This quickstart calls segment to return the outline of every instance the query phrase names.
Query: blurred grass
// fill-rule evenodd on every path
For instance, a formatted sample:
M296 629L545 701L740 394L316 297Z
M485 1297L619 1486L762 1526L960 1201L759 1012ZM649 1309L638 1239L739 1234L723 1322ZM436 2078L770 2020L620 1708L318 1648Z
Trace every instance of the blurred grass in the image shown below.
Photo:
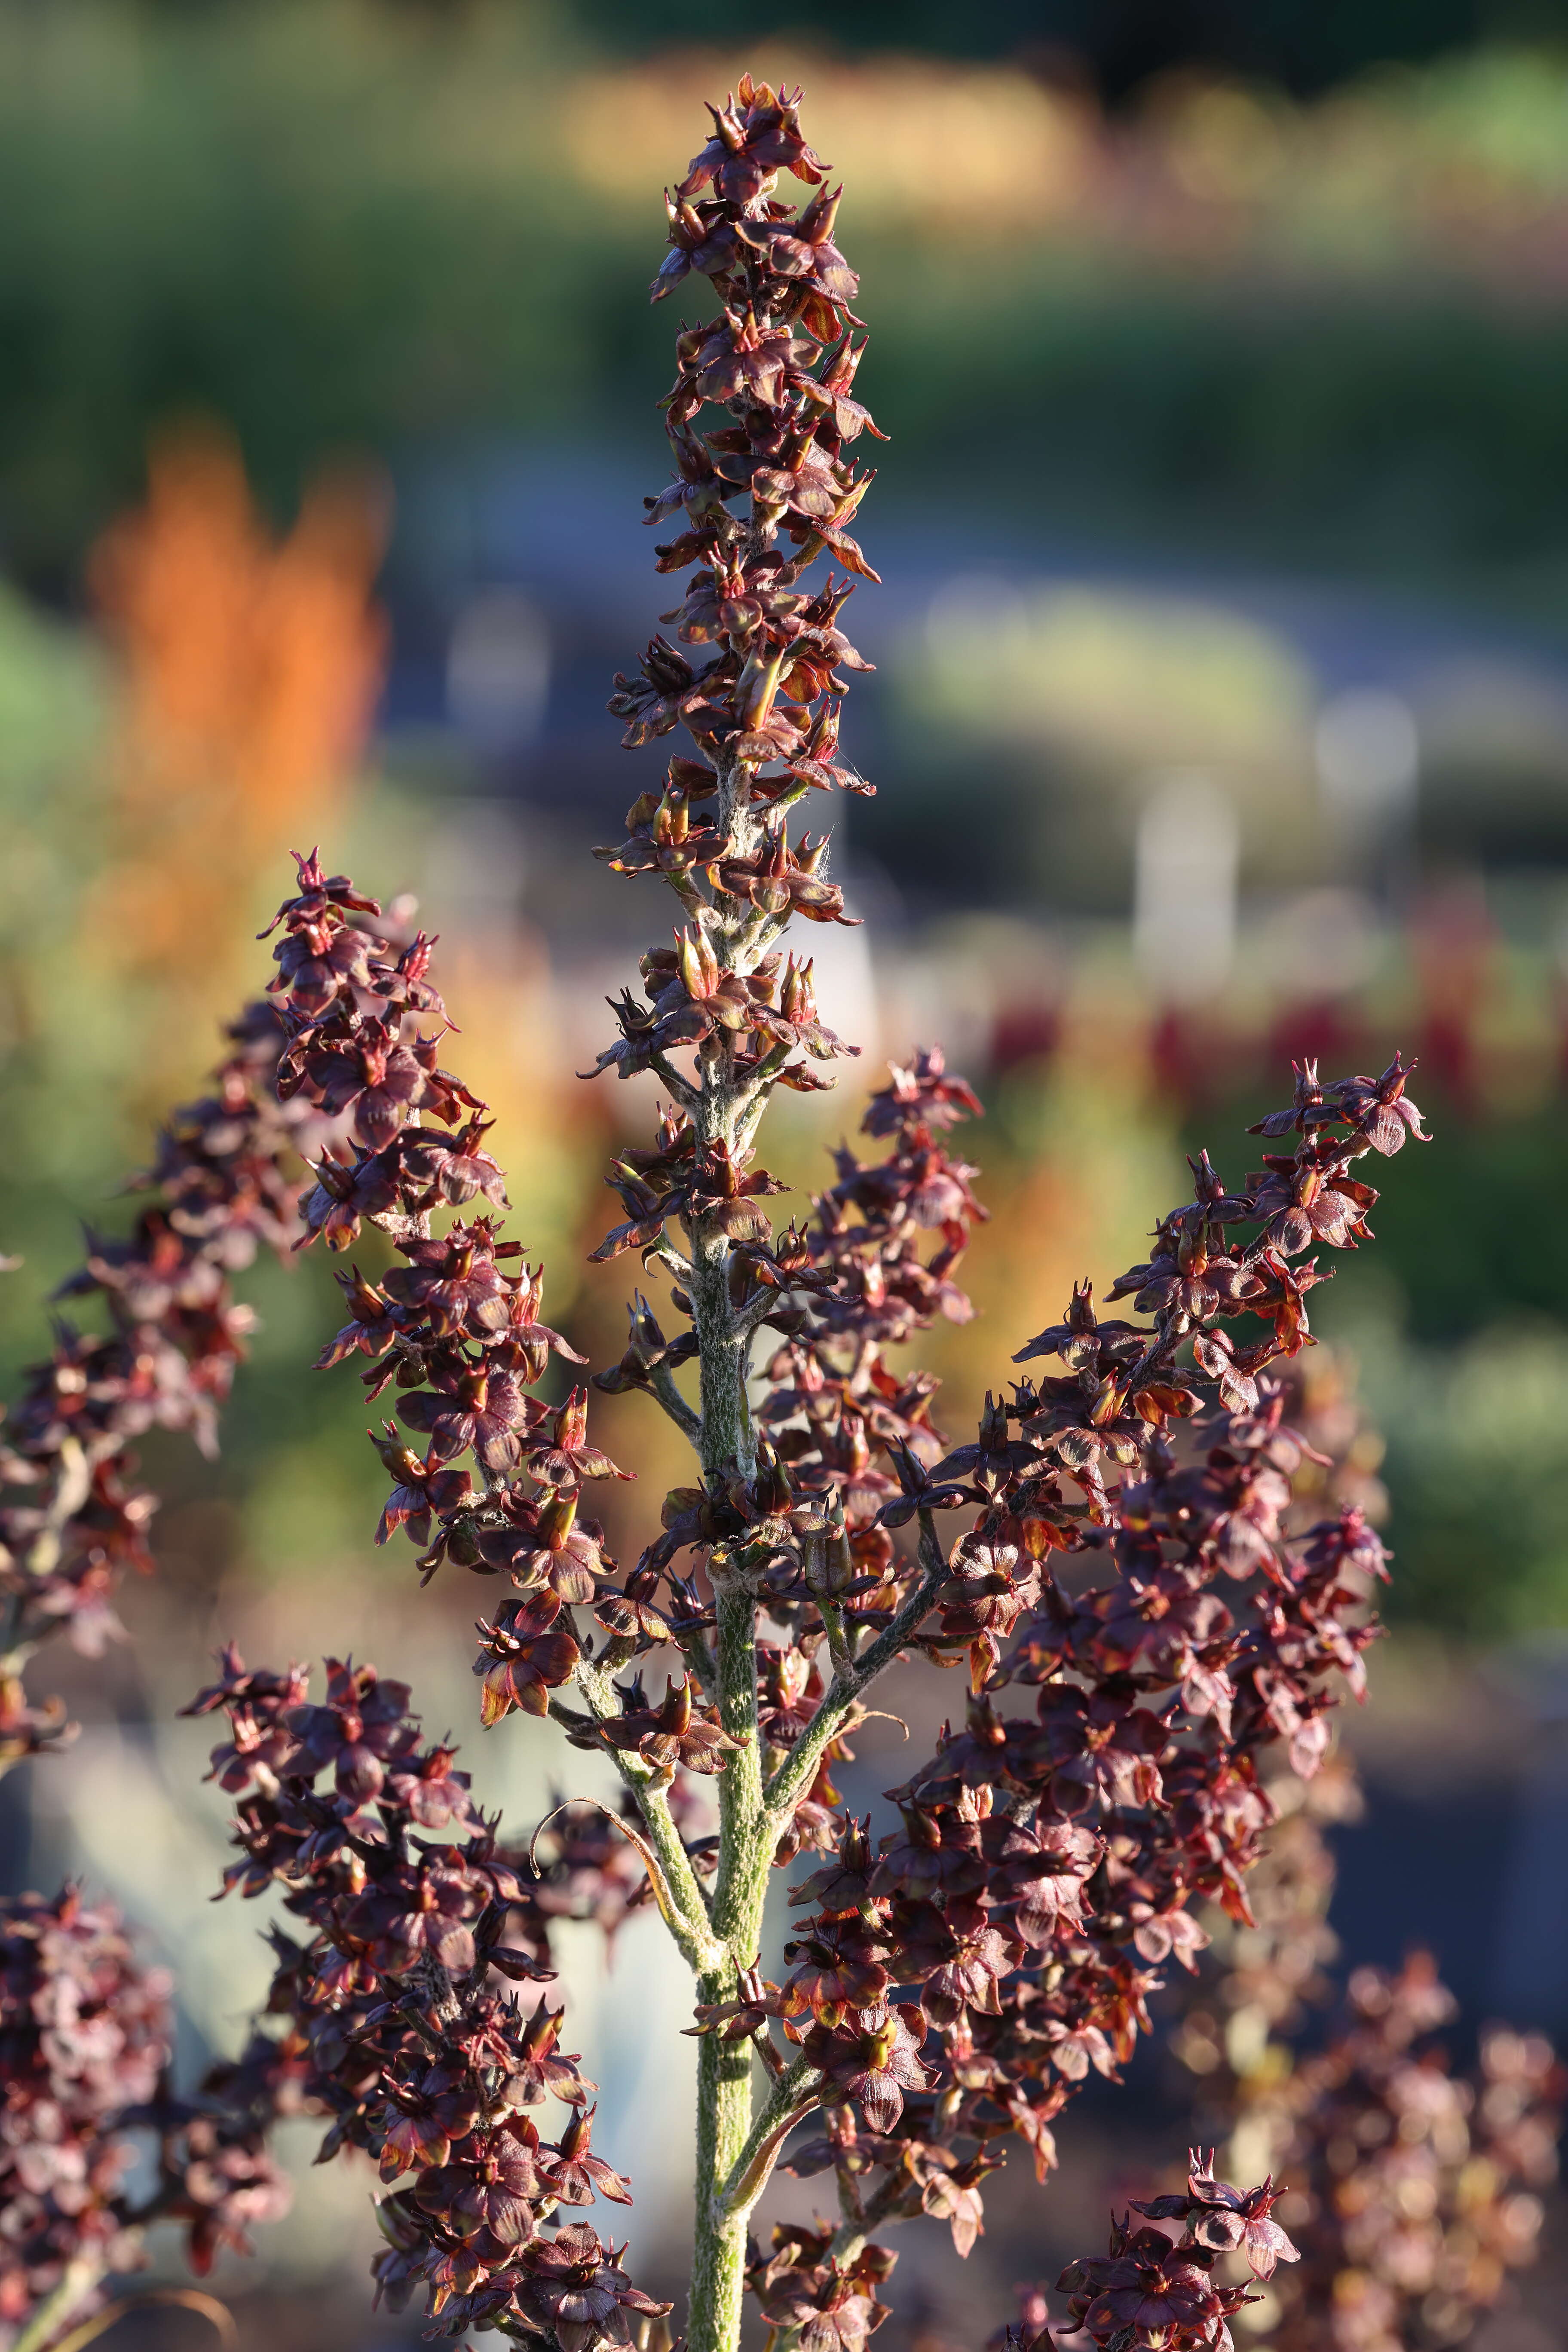
M0 862L0 1053L9 1148L0 1158L0 1252L31 1249L45 1233L51 1255L63 1244L58 1188L67 1182L101 1189L117 1161L123 1165L126 1118L121 1067L132 1038L121 1000L100 1001L79 953L83 908L105 857L103 759L110 684L107 663L89 638L32 611L13 590L0 590L0 816L6 849Z
M831 59L786 34L765 42L769 69L803 77L824 152L851 179L845 225L876 339L867 389L890 432L886 487L907 499L1005 500L1053 524L1406 575L1433 565L1557 579L1568 500L1568 69L1547 54L1500 50L1369 77L1308 106L1244 88L1172 83L1118 125L1014 68L914 58ZM0 3L0 517L12 564L46 585L68 583L87 538L134 488L149 427L175 409L199 406L232 421L268 497L285 506L322 452L349 443L393 457L463 436L655 433L647 409L667 371L665 319L649 320L644 291L664 235L656 194L700 142L702 97L731 79L741 55L691 53L638 67L595 58L574 14L545 0L428 12L331 0L152 12L100 0Z

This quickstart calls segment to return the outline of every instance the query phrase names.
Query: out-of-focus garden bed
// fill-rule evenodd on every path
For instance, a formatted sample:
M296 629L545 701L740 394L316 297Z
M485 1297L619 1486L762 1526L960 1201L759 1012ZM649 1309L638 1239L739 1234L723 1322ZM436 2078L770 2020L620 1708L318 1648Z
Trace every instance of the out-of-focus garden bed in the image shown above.
M854 231L878 341L878 408L891 433L883 494L1024 507L1048 530L1178 543L1397 574L1483 571L1500 593L1544 610L1563 530L1568 330L1568 71L1547 52L1485 52L1369 72L1307 103L1200 75L1165 79L1110 122L1084 99L1015 66L894 55L854 61L786 35L771 42L773 68L809 81L825 155L852 178ZM174 406L201 405L235 424L269 495L285 503L323 451L351 442L395 459L436 437L534 436L607 423L617 440L662 359L658 321L638 321L659 233L643 194L683 167L700 91L735 77L742 53L686 51L638 66L593 54L581 18L545 5L423 12L324 0L204 12L85 5L39 11L16 1L0 10L0 199L10 228L0 255L0 527L12 562L58 591L105 515L133 490L149 427ZM953 444L959 411L988 417L983 443Z

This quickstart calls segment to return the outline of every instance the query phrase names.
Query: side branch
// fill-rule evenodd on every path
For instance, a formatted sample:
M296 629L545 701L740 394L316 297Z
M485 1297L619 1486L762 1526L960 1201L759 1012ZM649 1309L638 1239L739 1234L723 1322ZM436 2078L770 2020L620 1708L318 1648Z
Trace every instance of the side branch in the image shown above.
M725 1950L712 1932L709 1904L671 1812L664 1789L652 1769L633 1754L615 1749L606 1749L624 1782L632 1791L647 1831L650 1846L664 1879L668 1906L662 1900L659 1906L675 1942L695 1974L705 1973L722 1964ZM614 1720L619 1713L613 1690L611 1664L584 1662L578 1669L578 1682L596 1721Z
M737 1136L742 1142L749 1142L765 1109L772 1087L788 1062L794 1047L788 1043L775 1044L758 1062L739 1095L740 1124Z
M812 1718L763 1790L764 1821L774 1843L815 1779L824 1751L843 1726L847 1715L870 1682L892 1664L932 1607L948 1569L930 1509L919 1513L921 1530L920 1551L923 1572L918 1588L882 1633L847 1669L840 1666Z
M649 1390L662 1409L700 1454L702 1436L702 1424L700 1417L681 1395L672 1375L666 1366L654 1367L648 1376Z
M895 2215L904 2183L897 2172L884 2181L862 2213L846 2218L831 2241L830 2252L842 2266L855 2262L864 2247L871 2231L884 2221Z
M823 2077L803 2054L779 2077L722 2187L715 2191L714 2205L721 2215L731 2218L748 2213L766 2185L788 2134L816 2105Z
M700 1099L700 1090L679 1071L664 1051L656 1051L650 1055L648 1066L662 1081L674 1102L688 1112L694 1112Z
M44 2347L58 2340L58 2332L105 2276L107 2266L96 2253L79 2253L69 2261L58 2284L32 2314L31 2318L14 2341L14 2352L44 2352Z

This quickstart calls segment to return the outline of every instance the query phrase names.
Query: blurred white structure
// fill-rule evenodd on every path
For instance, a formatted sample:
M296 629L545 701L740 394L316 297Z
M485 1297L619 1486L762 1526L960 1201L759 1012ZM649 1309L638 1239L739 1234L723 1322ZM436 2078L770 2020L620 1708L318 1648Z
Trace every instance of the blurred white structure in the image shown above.
M1364 688L1346 690L1331 698L1320 711L1314 730L1314 758L1323 803L1334 818L1358 832L1376 832L1414 812L1420 764L1420 738L1415 715L1404 698L1385 689Z
M1235 805L1221 787L1203 771L1178 769L1151 774L1136 836L1133 921L1134 950L1140 970L1164 1001L1190 1004L1212 996L1228 976L1235 952L1240 836Z
M455 725L486 749L502 751L526 745L539 735L552 672L548 626L538 606L520 590L498 586L479 593L459 613L448 644L446 685L447 710Z
M420 896L424 926L470 945L516 934L520 903L528 875L528 854L523 814L515 803L499 799L474 797L453 803L429 838Z
M885 1049L881 1033L881 1007L871 950L871 928L863 919L858 926L813 925L804 940L796 934L795 953L812 961L816 992L821 1019L847 1044L860 1047L859 1062L823 1066L825 1075L836 1076L845 1091L851 1094L880 1082L880 1060L884 1050L904 1051L902 1041L893 1040ZM853 869L834 871L833 877L846 888L847 911L858 912ZM841 1122L845 1113L834 1106L834 1117Z

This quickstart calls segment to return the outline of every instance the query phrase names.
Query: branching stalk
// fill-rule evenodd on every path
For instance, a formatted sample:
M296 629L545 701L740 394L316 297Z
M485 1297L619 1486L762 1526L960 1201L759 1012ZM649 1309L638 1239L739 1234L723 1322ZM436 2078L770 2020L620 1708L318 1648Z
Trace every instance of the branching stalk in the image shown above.
M848 1714L868 1685L893 1662L929 1612L948 1571L931 1511L922 1509L920 1514L922 1576L920 1584L885 1630L867 1648L857 1662L837 1673L808 1725L763 1790L763 1804L774 1846L816 1774L826 1748L843 1728Z
M667 1794L651 1769L635 1755L614 1748L607 1750L638 1805L663 1883L662 1890L656 1885L661 1915L687 1963L700 1976L722 1966L723 1949L713 1935L709 1899L698 1877L669 1809ZM615 1719L619 1711L613 1691L613 1645L604 1660L582 1663L577 1679L595 1720Z
M800 2056L775 2080L766 2104L757 2116L736 2164L713 2200L726 2215L742 2216L752 2210L768 2180L788 2134L816 2105L821 2077L804 2056Z
M655 1367L649 1374L649 1386L654 1396L667 1414L698 1452L701 1452L702 1424L700 1415L689 1405L667 1367L660 1365Z

